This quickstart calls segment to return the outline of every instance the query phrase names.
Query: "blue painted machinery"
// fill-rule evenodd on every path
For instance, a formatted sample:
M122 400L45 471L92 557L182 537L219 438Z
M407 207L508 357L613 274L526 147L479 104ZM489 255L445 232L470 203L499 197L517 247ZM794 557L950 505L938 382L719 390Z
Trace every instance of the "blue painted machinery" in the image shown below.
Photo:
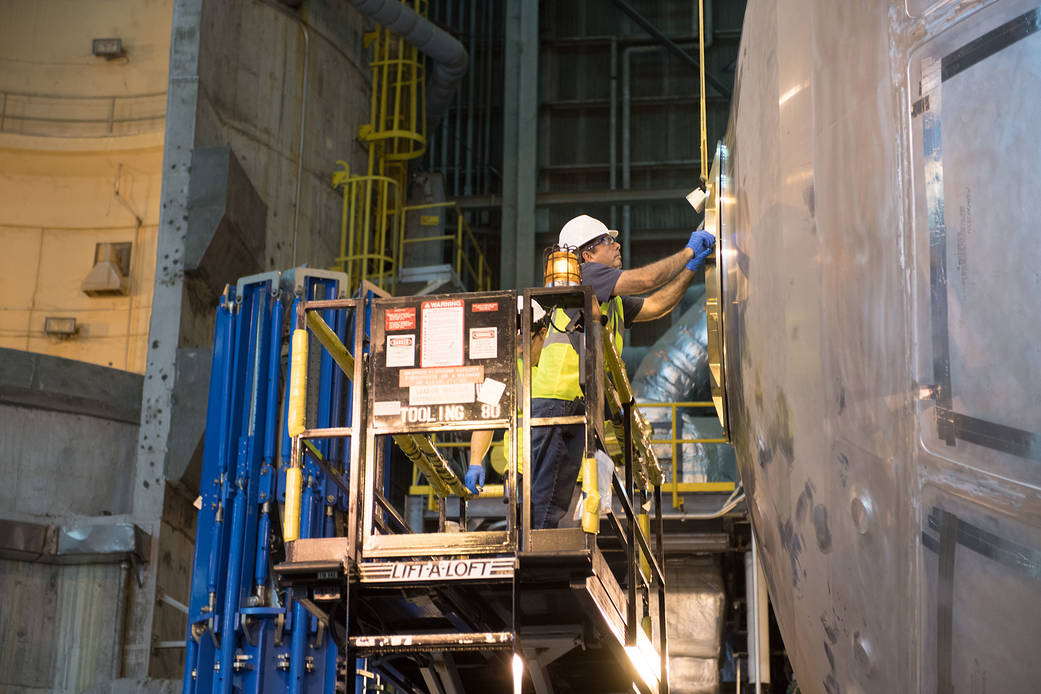
M292 589L279 590L270 571L282 554L280 506L285 500L285 471L278 472L278 451L283 459L289 459L290 439L283 426L286 383L283 330L286 316L301 300L341 298L346 276L307 268L285 273L275 272L244 278L223 293L217 312L191 594L183 692L334 692L337 670L337 649L326 629L296 598ZM347 499L319 465L309 459L303 470L304 480L299 527L301 537L324 537L333 535L333 509L346 509ZM318 417L321 426L344 426L350 423L350 383L328 354L323 354L317 371ZM350 442L343 439L315 442L328 464L341 471ZM342 313L327 316L333 329L344 339L354 328Z

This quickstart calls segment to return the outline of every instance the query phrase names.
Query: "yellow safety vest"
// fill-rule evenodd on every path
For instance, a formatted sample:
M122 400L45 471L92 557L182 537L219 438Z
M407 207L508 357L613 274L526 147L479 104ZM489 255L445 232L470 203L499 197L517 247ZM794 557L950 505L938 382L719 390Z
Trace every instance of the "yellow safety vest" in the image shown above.
M521 398L521 385L523 381L523 359L517 358L517 367L518 371L516 407L518 418L517 424L518 452L523 453L523 437L520 428L523 424L523 402ZM490 461L493 468L500 474L505 475L506 463L510 455L510 438L508 431L503 438L502 458L496 457L496 452L493 448ZM517 464L518 474L523 473L523 456L519 455ZM538 366L532 366L532 383L538 372Z
M532 382L532 397L556 399L569 401L582 397L579 379L579 356L564 330L570 319L564 310L558 308L553 312L540 358L538 371ZM601 304L601 310L608 318L608 323L605 329L612 332L617 353L621 356L623 343L624 313L621 298L616 296Z

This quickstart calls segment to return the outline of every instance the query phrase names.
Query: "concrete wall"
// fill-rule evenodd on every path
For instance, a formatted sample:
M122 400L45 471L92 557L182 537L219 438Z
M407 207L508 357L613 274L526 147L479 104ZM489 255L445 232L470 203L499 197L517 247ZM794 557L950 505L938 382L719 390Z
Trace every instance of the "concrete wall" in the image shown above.
M132 600L125 674L132 677L181 677L183 653L152 653L146 646L153 640L183 637L183 617L157 607L151 597L161 591L182 599L187 593L194 533L185 526L195 511L187 506L196 490L179 482L197 478L199 458L184 459L195 449L201 428L174 415L174 408L189 399L189 383L200 383L199 374L188 374L186 354L207 354L212 345L213 320L220 286L248 273L305 263L328 267L338 252L342 198L330 185L337 160L348 160L359 171L367 158L357 142L357 132L368 116L368 69L362 46L362 18L341 0L309 0L295 13L279 3L256 0L175 0L156 270L133 501L134 520L157 538L141 589ZM234 266L208 265L205 278L186 270L186 249L197 241L199 207L189 193L205 174L192 153L226 147L252 188L243 197L263 206L264 230L240 227L250 210L213 234L217 244L222 234L261 235L260 243ZM197 391L190 398L199 423L205 415L205 396Z
M4 277L4 306L0 314L0 346L47 354L143 373L154 269L162 159L162 143L172 0L89 0L41 0L37 2L1 1L0 6L0 193L0 277ZM87 297L79 286L93 266L96 243L132 242L129 296ZM92 38L121 37L127 55L112 61L91 55ZM47 316L76 318L79 331L72 339L58 339L43 333Z
M69 96L90 96L152 92L165 92L170 40L169 26L172 0L6 0L0 0L0 15L5 19L0 25L0 90ZM92 38L122 38L126 57L111 61L92 55Z
M133 483L128 473L132 470L138 425L87 416L0 404L0 440L5 444L0 449L0 469L6 470L5 483L0 486L0 507L5 517L25 515L51 517L114 515L128 513L131 507L130 491Z
M123 371L42 355L0 348L0 474L6 483L0 486L0 608L0 692L78 692L91 685L118 677L122 663L122 634L126 594L134 589L117 557L77 557L82 566L46 562L69 561L38 545L39 556L26 551L33 545L11 529L21 522L36 527L102 526L125 519L132 507L133 473L138 430L137 418L142 376Z
M299 24L278 10L256 0L204 2L198 59L200 83L194 147L229 146L267 207L266 251L264 269L279 269L302 263L314 266L330 266L338 251L342 196L330 186L337 160L351 161L353 171L363 170L367 155L357 142L358 128L369 120L369 67L362 49L362 19L347 3L337 0L312 0L303 5L299 17L310 26L306 43ZM302 124L303 128L303 172L298 205L296 195ZM304 93L305 48L309 45L306 104L300 104ZM296 261L293 257L293 229L297 232ZM293 219L299 205L299 219Z
M123 570L119 564L67 566L0 559L0 589L5 597L0 604L0 690L13 694L53 692L78 692L96 682L119 676L118 620L124 616L118 608Z
M43 138L0 133L0 247L0 272L5 290L0 319L0 347L37 352L143 373L154 269L162 152L159 134L109 138ZM93 266L96 244L104 242L132 242L128 296L90 297L79 287ZM76 318L79 333L65 340L44 334L45 318L51 316Z

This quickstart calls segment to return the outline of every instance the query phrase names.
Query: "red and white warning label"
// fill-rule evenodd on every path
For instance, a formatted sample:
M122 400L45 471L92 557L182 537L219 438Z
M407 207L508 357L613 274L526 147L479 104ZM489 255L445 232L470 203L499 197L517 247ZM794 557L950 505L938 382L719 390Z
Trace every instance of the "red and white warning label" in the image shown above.
M407 308L395 308L387 309L385 315L385 329L387 332L405 330L416 330L416 310L413 306Z

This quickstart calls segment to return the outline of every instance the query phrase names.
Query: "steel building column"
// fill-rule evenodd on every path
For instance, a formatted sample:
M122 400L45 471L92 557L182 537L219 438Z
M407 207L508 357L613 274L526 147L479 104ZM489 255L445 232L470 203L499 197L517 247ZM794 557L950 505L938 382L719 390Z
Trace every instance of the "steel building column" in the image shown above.
M173 394L178 375L175 368L180 331L179 318L184 297L183 269L178 263L184 258L188 191L195 132L195 115L199 92L198 65L202 0L176 0L173 10L162 183L162 199L156 257L175 259L171 264L156 263L146 374L142 390L141 418L133 490L133 520L153 538L159 539L165 491L164 476L173 405ZM158 559L160 542L152 542L150 560L141 567L129 603L125 639L123 675L130 678L147 677L150 660Z
M501 288L517 288L535 285L534 257L542 257L535 247L535 190L537 177L538 57L538 4L524 0L506 0L503 130L503 188L500 284Z

